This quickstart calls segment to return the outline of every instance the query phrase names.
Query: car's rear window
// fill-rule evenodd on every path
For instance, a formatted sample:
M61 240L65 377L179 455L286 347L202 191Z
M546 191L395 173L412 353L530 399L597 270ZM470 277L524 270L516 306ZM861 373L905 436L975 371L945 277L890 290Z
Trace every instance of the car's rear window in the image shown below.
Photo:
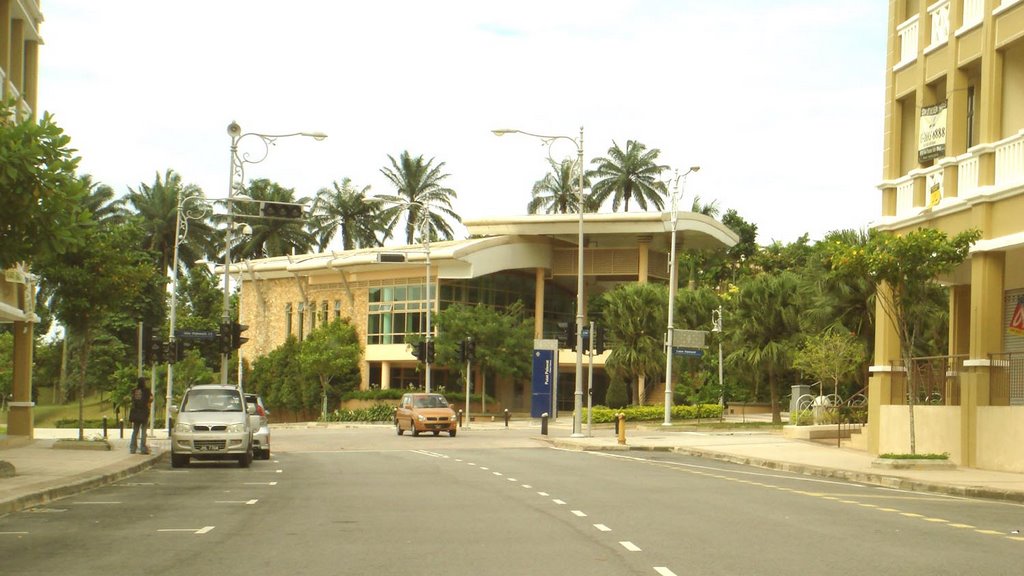
M206 411L215 412L238 412L243 411L243 406L239 394L226 390L190 390L187 395L182 410L186 412L202 412Z

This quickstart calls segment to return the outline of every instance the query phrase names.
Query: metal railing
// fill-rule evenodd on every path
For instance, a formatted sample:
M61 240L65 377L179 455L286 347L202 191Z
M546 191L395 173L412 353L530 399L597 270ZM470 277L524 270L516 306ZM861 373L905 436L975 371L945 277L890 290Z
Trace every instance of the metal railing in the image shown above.
M990 377L990 396L992 405L1024 405L1024 353L1017 352L1015 353L1001 353L989 354L991 370Z
M913 391L916 405L937 405L960 406L960 376L963 371L963 362L969 357L965 355L953 355L910 358L908 362L894 360L891 365L895 368L892 374L893 383L890 404L908 404ZM907 374L910 373L912 390L908 389Z

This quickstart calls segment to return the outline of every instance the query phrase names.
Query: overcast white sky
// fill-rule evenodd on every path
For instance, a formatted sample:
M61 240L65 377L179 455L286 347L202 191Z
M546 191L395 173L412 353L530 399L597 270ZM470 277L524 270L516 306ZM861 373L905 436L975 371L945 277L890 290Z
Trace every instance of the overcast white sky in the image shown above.
M805 232L817 240L830 230L865 227L879 214L887 4L884 0L450 1L176 0L45 0L40 55L40 109L52 112L82 158L79 170L123 193L172 168L212 198L227 195L230 140L225 129L233 119L247 132L324 131L330 136L323 143L303 138L281 140L263 163L247 166L246 178L268 178L307 196L345 177L377 194L394 192L379 170L404 151L445 162L447 184L459 194L454 206L464 219L525 214L532 184L547 172L547 153L538 140L516 135L495 138L490 129L504 127L576 137L582 124L586 162L631 139L661 150L660 162L682 169L699 164L702 171L690 176L680 206L689 208L694 193L759 225L759 243L791 242ZM556 146L555 158L576 154L571 142Z

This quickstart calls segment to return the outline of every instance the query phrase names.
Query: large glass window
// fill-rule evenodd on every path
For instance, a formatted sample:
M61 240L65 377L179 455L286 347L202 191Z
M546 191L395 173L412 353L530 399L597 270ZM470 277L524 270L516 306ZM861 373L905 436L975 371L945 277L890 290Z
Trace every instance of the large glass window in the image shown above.
M425 297L426 291L421 280L418 284L399 281L392 285L373 286L369 288L368 301L367 344L398 344L407 342L410 337L425 334L427 303Z

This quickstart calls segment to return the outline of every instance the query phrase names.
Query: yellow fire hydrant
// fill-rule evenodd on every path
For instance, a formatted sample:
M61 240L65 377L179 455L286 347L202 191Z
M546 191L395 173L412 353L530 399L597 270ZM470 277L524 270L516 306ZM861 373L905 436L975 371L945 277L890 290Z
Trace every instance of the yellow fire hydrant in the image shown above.
M618 444L622 445L626 445L625 425L625 421L626 415L620 412L616 416L618 420Z

